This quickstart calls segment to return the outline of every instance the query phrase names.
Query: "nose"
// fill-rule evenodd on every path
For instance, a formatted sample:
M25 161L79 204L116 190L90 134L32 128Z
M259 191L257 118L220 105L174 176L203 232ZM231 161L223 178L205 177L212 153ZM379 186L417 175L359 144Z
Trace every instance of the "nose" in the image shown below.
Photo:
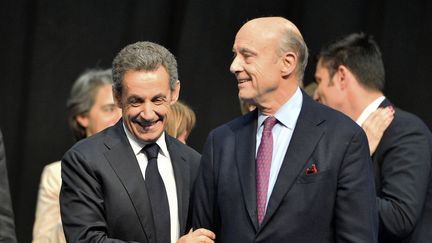
M144 120L149 121L153 120L155 112L154 112L153 108L153 104L150 102L145 102L143 105L142 103L140 115Z
M230 66L230 72L234 74L236 74L242 71L242 68L241 61L238 55L233 59L233 60Z

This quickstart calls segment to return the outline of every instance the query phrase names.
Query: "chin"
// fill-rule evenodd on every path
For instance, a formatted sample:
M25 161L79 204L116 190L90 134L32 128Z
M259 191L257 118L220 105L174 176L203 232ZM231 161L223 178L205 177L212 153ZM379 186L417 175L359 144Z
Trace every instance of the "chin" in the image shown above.
M156 142L161 135L161 133L156 133L158 134L140 134L139 139L144 142L149 143Z
M250 105L253 100L253 97L247 96L245 96L239 95L239 98L243 101L249 103Z
M163 131L163 129L156 129L158 130L148 131L138 134L140 135L140 139L146 142L153 142L157 140L161 135Z

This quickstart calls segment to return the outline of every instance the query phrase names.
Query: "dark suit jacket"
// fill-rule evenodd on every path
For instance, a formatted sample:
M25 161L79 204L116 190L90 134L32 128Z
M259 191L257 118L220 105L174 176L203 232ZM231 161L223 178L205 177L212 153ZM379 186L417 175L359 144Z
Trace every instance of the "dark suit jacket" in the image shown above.
M431 174L432 148L432 136L429 130L421 120L412 114L411 114L396 108L395 116L391 124L387 129L382 138L373 157L373 163L375 167L375 177L377 196L378 208L380 219L380 242L385 243L417 243L432 242L432 178ZM383 107L391 105L390 101L384 100L381 106Z
M145 243L155 242L155 230L151 208L147 194L145 183L139 165L123 129L122 119L116 125L105 130L98 134L77 143L65 154L62 163L62 186L60 198L62 220L67 242L120 242L124 241ZM199 153L166 134L166 141L173 167L177 190L180 228L182 235L186 230L189 211L189 200L192 187L198 168L200 157Z
M5 152L3 144L3 138L0 130L0 242L4 242L13 243L17 241L16 239L14 222L14 218L11 200L10 195L8 179Z
M217 242L247 243L252 242L276 242L313 243L340 242L370 243L376 242L378 227L372 165L366 137L362 129L345 115L317 103L303 93L303 103L293 135L268 204L267 212L260 227L257 223L255 165L257 111L249 113L217 128L210 133L203 151L200 168L194 189L193 220L194 228L203 227L214 230ZM306 169L310 167L315 164L318 170L317 174L306 174Z

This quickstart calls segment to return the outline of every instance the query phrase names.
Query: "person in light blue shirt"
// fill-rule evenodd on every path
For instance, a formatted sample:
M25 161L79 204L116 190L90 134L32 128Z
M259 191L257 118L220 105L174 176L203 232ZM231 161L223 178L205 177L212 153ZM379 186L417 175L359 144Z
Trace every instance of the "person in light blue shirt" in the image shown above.
M283 17L265 17L251 20L241 27L236 36L233 47L234 57L229 70L236 76L239 99L257 107L255 110L220 126L210 132L203 150L200 167L193 194L193 212L192 225L196 228L206 228L215 233L217 242L272 242L292 242L301 243L311 242L330 243L337 242L370 243L377 242L378 222L371 160L366 136L363 130L345 115L316 102L300 89L308 58L307 47L299 30L293 23Z

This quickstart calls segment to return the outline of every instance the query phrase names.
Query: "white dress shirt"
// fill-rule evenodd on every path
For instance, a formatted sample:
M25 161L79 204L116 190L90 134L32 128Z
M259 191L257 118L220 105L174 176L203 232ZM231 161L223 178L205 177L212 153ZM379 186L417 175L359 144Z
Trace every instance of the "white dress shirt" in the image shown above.
M171 159L167 147L165 139L165 132L163 132L156 142L160 148L157 160L158 165L158 169L164 183L167 194L169 206L170 214L170 230L171 242L175 243L179 237L180 231L179 227L178 206L176 184ZM145 173L148 162L147 156L141 150L147 144L137 140L128 130L123 123L123 127L124 129L130 144L138 161L139 166L141 170L142 175L145 181Z
M379 106L383 101L385 98L385 96L380 96L372 102L362 111L361 115L357 118L356 122L359 126L363 126L362 125L367 118L376 110L377 110Z

